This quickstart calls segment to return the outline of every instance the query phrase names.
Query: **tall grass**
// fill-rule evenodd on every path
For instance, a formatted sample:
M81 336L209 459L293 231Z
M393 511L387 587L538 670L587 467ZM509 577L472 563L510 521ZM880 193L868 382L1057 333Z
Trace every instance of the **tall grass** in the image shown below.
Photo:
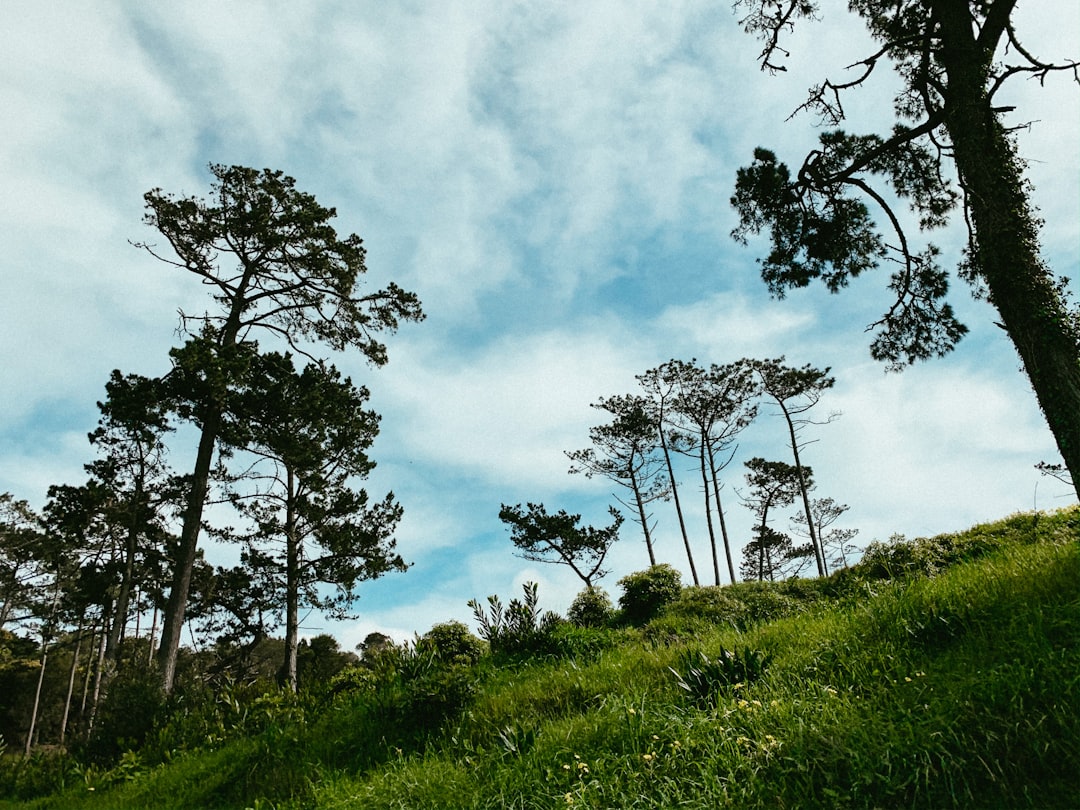
M872 548L864 564L826 579L764 587L689 589L646 627L604 631L606 640L566 653L484 660L472 668L419 668L418 690L401 681L378 702L366 691L340 697L327 710L287 724L268 723L214 752L191 753L96 793L81 786L35 804L7 804L0 807L101 808L521 808L1073 808L1080 793L1080 560L1075 511L1049 516L1020 516L953 535ZM444 687L460 702L444 706ZM439 715L421 722L429 704Z

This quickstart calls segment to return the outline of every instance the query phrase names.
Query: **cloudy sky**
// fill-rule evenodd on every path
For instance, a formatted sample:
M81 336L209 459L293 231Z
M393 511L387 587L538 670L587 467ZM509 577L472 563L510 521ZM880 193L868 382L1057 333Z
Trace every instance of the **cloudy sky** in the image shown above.
M837 381L818 408L842 417L806 435L820 495L851 505L844 524L860 530L859 542L953 530L1022 510L1069 505L1069 490L1032 469L1039 460L1056 460L1054 446L1012 349L987 308L957 285L952 300L972 332L953 355L895 375L870 361L864 327L887 308L882 271L864 278L840 297L815 289L770 301L755 271L755 252L731 241L733 176L760 143L794 164L817 135L813 118L787 119L812 84L868 53L866 41L838 3L826 2L824 20L791 40L790 71L772 78L756 69L757 43L741 32L727 2L234 2L7 2L0 6L0 273L0 489L41 507L52 483L80 483L104 383L113 368L150 375L165 372L180 310L205 309L205 289L129 245L155 236L142 222L144 191L206 194L209 162L281 169L338 214L337 230L365 238L371 290L393 281L419 294L429 317L390 338L390 364L373 371L357 356L335 356L336 364L368 387L383 419L369 491L393 491L407 511L397 541L412 570L362 586L358 620L337 626L311 615L304 631L333 630L349 648L375 629L403 638L448 618L467 619L469 598L517 594L525 580L539 581L542 607L563 611L579 586L569 571L516 558L498 513L501 503L537 502L606 523L611 485L567 474L566 451L588 446L588 428L603 420L588 406L602 397L634 391L634 376L671 358L722 363L749 355L832 368ZM1075 277L1080 261L1080 87L1054 75L1044 85L1022 81L1008 92L1021 142L1045 225L1044 255L1056 270ZM1072 0L1021 3L1018 28L1030 49L1051 60L1080 55L1080 7ZM739 501L743 461L754 454L783 459L781 425L766 412L745 437L727 476L725 504L739 544L749 536L750 513ZM648 564L642 539L628 520L604 586ZM888 80L849 102L854 130L888 121ZM655 510L661 559L686 569L673 509L660 503ZM685 495L700 569L708 555L698 491L687 468ZM192 449L177 439L172 458L185 465ZM955 255L959 232L936 238ZM230 550L209 545L208 558L225 560Z

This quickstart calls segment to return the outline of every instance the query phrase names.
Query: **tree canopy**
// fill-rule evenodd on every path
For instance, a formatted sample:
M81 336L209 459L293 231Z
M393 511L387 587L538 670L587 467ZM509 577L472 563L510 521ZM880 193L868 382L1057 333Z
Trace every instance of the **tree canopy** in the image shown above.
M1018 78L1046 79L1061 72L1080 82L1078 61L1051 62L1029 49L1015 23L1016 0L854 0L848 8L864 22L877 48L853 65L849 79L826 79L811 88L799 110L817 115L825 126L818 143L792 171L770 148L757 148L751 165L739 170L732 202L740 218L733 234L739 241L766 230L772 247L761 263L762 278L776 296L819 280L835 293L864 272L887 262L894 268L888 283L892 303L875 323L871 354L894 368L949 352L967 331L946 300L950 275L935 244L917 242L901 207L906 207L920 231L937 229L961 215L968 234L966 249L955 261L956 274L997 309L997 322L1009 333L1074 481L1080 484L1080 319L1068 296L1067 280L1050 270L1039 253L1039 219L1034 212L1010 114L1015 110L999 101L1002 89ZM785 70L783 39L797 23L818 18L819 4L810 0L737 0L745 30L762 39L761 67L772 72ZM887 66L902 80L893 102L894 125L883 133L855 134L838 128L847 121L845 94L870 85ZM871 213L878 211L886 224L880 229Z

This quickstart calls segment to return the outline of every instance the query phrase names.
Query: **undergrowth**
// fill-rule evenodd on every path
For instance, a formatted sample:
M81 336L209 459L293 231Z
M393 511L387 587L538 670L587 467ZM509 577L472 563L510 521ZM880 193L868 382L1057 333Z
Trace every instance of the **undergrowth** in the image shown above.
M399 648L376 668L344 676L329 693L225 727L222 740L150 762L136 759L122 779L100 771L67 772L61 793L0 808L509 808L1072 808L1080 781L1080 555L1076 509L1049 515L1022 515L938 538L871 545L863 563L824 579L720 588L683 588L640 627L612 615L606 627L531 616L494 650L481 650L456 627L443 627L431 640ZM1 777L13 797L20 759L8 756Z

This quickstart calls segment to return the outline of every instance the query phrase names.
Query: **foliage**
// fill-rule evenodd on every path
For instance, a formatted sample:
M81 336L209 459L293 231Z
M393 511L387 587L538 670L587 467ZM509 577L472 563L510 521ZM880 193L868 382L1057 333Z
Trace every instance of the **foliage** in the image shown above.
M432 653L439 660L447 664L475 665L487 650L483 641L472 634L466 625L457 621L450 621L435 625L415 643L417 654Z
M761 263L761 275L774 296L819 281L836 293L864 272L887 262L894 269L887 284L891 304L875 323L870 354L893 369L950 352L967 331L946 299L950 279L936 245L915 243L916 232L943 228L955 217L967 227L967 243L956 262L956 275L996 308L993 321L1007 332L1017 350L1075 486L1080 484L1080 321L1066 278L1052 272L1039 254L1039 221L1017 144L1017 132L1028 125L1008 121L1016 107L999 97L1019 77L1037 78L1041 85L1057 73L1080 80L1080 60L1048 61L1022 39L1014 0L962 3L949 0L885 3L859 0L848 5L876 42L869 54L848 67L857 71L845 81L821 80L798 110L816 114L823 125L818 144L793 171L768 148L755 148L751 165L739 169L731 202L740 217L732 236L745 243L749 236L767 231L770 245ZM781 43L797 21L816 19L820 4L803 0L738 0L745 29L762 40L761 67L781 71L787 52ZM880 134L854 134L839 128L847 122L846 95L871 84L884 64L900 79L893 103L894 124ZM880 211L880 229L870 208Z
M1080 571L1080 509L1048 515L1021 515L952 535L948 542L912 541L941 555L931 577L912 569L889 583L875 577L883 568L853 566L826 579L686 589L645 630L582 628L559 622L547 635L592 634L606 646L575 657L532 656L524 666L498 667L499 659L482 658L475 666L449 665L414 645L381 645L381 652L334 679L354 686L304 700L283 692L261 696L243 685L225 685L188 703L212 707L223 734L209 743L176 750L161 767L148 751L125 757L110 772L38 757L19 779L37 792L65 791L34 802L37 810L220 807L500 808L505 807L879 807L948 808L1029 806L1066 809L1074 803L1080 732L1080 605L1073 596ZM692 640L660 647L641 643L649 628L675 617L692 618L695 605L714 618L736 602L747 617L749 603L761 621L700 623Z
M580 627L603 627L609 624L614 616L614 608L609 595L602 589L596 586L588 586L576 595L567 611L567 618L571 623Z
M618 600L624 619L633 624L643 624L658 614L662 607L678 598L682 586L680 573L668 564L658 564L640 572L630 574L620 579L618 584L624 590Z
M529 503L525 512L520 505L512 506L502 505L499 515L500 519L511 527L511 540L522 552L523 558L538 562L566 564L589 587L595 579L602 578L607 572L602 567L605 558L612 545L618 540L618 532L624 518L613 508L608 507L614 523L606 527L578 526L582 515L570 515L564 509L550 516L542 504Z
M261 335L282 341L299 354L313 359L313 345L320 344L338 352L354 347L376 366L387 362L386 347L378 339L381 332L394 332L401 322L423 319L418 297L392 284L377 292L358 296L357 287L366 269L364 247L356 234L340 238L331 223L336 213L295 188L295 180L278 171L211 165L212 193L208 199L173 197L156 188L145 195L147 224L155 228L168 243L171 256L146 243L137 245L156 259L195 276L210 288L217 310L199 314L181 312L183 331L193 338L174 353L175 367L169 381L182 403L179 411L199 427L200 437L188 493L163 622L159 655L164 690L172 690L213 461L220 442L230 440L226 417L246 374L258 358L257 338Z
M83 756L87 762L98 765L111 765L117 762L124 752L138 750L146 744L156 727L163 719L166 703L157 680L150 672L124 672L112 681L107 694L98 709L93 728L86 742Z
M716 708L719 693L723 689L740 689L761 680L773 656L761 651L745 648L733 652L722 648L718 655L711 658L700 650L684 653L678 667L669 668L679 686L699 707Z
M656 564L647 506L652 502L669 498L672 490L671 479L666 475L664 465L654 454L659 438L648 401L639 396L616 396L601 399L590 406L611 415L611 422L590 428L589 434L593 447L565 453L572 463L570 474L583 473L589 478L599 474L631 492L632 499L616 497L631 513L642 529L650 564Z

